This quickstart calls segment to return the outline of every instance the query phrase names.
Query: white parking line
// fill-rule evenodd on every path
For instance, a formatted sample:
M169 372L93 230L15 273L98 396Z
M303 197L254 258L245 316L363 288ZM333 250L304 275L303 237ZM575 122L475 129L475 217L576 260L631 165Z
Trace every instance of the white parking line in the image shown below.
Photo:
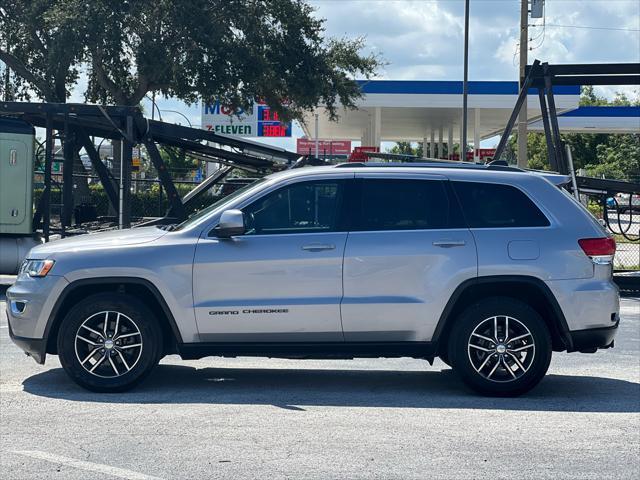
M23 385L19 384L4 384L0 385L0 393L11 393L22 392L24 389Z
M129 470L124 469L102 464L84 461L40 451L33 451L21 450L19 451L13 451L13 453L26 456L37 459L68 466L83 470L105 474L125 479L138 480L160 480L159 477L151 476Z

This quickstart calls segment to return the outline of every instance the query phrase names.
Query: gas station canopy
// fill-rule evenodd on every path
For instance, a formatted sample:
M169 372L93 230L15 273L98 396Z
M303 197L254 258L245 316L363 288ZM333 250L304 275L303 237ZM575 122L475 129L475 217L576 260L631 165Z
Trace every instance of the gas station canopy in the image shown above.
M319 108L304 116L303 129L308 139L341 140L359 140L363 146L380 147L381 141L422 141L430 147L429 156L438 156L437 152L443 152L442 144L458 143L461 137L462 97L463 85L461 81L419 81L372 80L359 82L364 95L357 101L355 110L339 109L337 121L330 121L324 108ZM579 107L580 85L558 85L553 88L561 131L619 133L640 132L640 107ZM502 132L514 107L518 94L518 83L510 81L469 81L467 136L478 150L481 140L489 138ZM542 130L541 114L537 88L528 92L528 118L533 131Z
M331 122L323 108L319 108L305 116L303 127L308 138L315 138L315 115L318 114L318 138L360 140L362 145L379 146L381 141L459 141L461 136L462 98L463 83L458 81L416 81L372 80L359 82L364 95L357 101L357 110L340 109L338 122ZM519 83L506 81L471 81L469 85L468 105L469 109L468 138L480 140L491 137L502 131L516 102ZM557 110L561 112L578 108L580 86L560 86L554 89ZM537 90L532 89L529 95L529 117L534 118L540 115Z
M575 110L569 111L564 113L558 117L558 123L561 131L567 133L611 133L615 134L634 133L640 133L640 107L636 106L583 106ZM543 126L541 120L530 122L529 129L536 132L543 131Z

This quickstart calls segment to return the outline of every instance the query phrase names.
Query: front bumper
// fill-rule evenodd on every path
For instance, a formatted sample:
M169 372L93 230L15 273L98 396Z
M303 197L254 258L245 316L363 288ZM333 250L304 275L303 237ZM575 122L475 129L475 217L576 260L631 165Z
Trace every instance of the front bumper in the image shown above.
M46 328L57 300L68 283L64 277L50 274L41 278L32 278L25 274L18 276L15 283L6 291L7 305L7 311L11 327L16 336L37 339L43 339L46 335ZM13 307L16 303L21 304L23 308L19 311Z
M14 335L11 325L11 322L8 322L9 335L12 341L29 356L33 358L38 364L44 364L46 356L46 340L44 339L27 338ZM8 312L6 317L9 317Z
M39 363L44 363L46 355L47 335L47 330L53 309L61 293L68 283L64 277L52 275L40 278L32 278L25 274L21 274L17 278L15 283L6 291L8 324L10 336L13 342Z
M619 318L617 318L615 324L609 327L595 328L575 331L571 331L570 333L572 341L572 351L577 351L585 353L592 353L600 349L612 348L614 345L614 338L617 332L619 324Z

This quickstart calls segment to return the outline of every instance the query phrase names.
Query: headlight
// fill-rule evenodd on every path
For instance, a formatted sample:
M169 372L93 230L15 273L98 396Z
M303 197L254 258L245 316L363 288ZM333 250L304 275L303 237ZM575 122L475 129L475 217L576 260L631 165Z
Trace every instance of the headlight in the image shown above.
M23 262L19 274L26 273L31 277L45 277L53 267L55 261L47 259L45 260L32 260L28 259Z

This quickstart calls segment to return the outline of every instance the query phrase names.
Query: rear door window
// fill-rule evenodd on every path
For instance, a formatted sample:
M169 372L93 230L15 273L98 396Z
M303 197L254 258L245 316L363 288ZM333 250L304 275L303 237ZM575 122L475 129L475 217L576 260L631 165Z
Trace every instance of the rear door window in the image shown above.
M517 188L509 185L472 182L452 182L453 187L461 203L464 215L470 228L505 228L528 227L542 227L549 226L550 222L546 217L527 195Z
M359 183L360 190L359 213L355 229L362 231L413 230L455 228L464 227L457 204L450 201L449 190L444 181L436 180L388 179L374 179L364 178Z

